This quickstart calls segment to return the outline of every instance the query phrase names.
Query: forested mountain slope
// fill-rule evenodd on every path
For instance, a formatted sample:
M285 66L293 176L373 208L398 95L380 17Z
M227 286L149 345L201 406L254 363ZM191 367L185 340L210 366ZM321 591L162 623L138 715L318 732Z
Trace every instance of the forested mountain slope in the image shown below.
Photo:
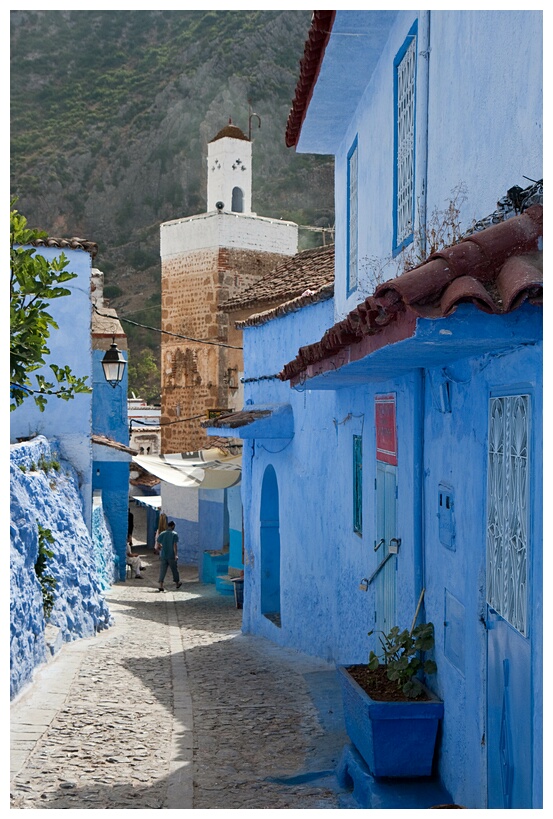
M333 165L330 157L302 156L284 146L284 133L312 12L304 11L12 11L11 16L11 192L18 197L17 207L33 225L56 237L78 236L100 244L96 265L106 273L107 293L120 314L145 324L159 327L159 223L205 211L207 143L231 118L247 134L249 111L255 111L262 121L252 118L253 156L253 210L260 215L294 220L304 225L333 225ZM159 335L124 324L131 346L131 387L154 395L159 389L155 362L159 346ZM304 232L304 247L315 240L317 233ZM137 366L147 371L138 378Z

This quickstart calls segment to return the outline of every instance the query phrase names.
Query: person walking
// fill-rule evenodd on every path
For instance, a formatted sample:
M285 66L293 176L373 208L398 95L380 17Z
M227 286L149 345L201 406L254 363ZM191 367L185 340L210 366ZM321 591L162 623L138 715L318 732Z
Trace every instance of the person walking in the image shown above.
M175 531L175 525L174 521L169 521L167 525L167 529L158 534L156 545L159 545L160 551L159 592L165 591L164 585L164 581L168 568L171 568L172 575L177 589L182 585L178 570L178 536Z

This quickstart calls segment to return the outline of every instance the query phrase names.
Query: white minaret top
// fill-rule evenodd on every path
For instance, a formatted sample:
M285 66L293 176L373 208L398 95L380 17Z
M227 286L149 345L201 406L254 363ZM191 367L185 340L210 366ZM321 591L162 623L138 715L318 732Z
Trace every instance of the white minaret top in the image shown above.
M252 173L252 144L242 131L229 120L229 124L222 129L208 145L207 168L207 212L218 210L252 215L251 207Z

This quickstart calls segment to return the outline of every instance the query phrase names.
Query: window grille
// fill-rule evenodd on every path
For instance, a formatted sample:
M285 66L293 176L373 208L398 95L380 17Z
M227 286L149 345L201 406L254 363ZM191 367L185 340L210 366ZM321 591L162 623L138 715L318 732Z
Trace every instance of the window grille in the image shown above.
M362 534L362 436L354 434L353 439L353 528L356 533Z
M347 260L348 265L347 272L348 279L347 284L348 290L348 294L357 287L358 277L358 156L357 139L356 139L348 155L348 172L347 176L348 192L348 237Z
M527 553L528 549L529 455L529 395L516 395L512 396L491 397L489 407L488 453L487 550L487 598L489 605L523 635L527 634Z
M396 203L395 224L396 228L395 247L399 248L413 234L414 210L414 140L415 94L416 46L416 36L410 36L407 41L408 45L404 53L396 64L396 167L395 171L396 185L395 195Z

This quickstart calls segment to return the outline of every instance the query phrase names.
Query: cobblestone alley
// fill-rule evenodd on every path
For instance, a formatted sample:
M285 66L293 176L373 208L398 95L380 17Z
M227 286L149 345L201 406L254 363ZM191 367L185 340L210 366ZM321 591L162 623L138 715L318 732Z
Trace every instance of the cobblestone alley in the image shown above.
M334 668L319 661L278 647L266 640L240 634L242 611L235 608L234 599L217 594L213 586L199 584L196 574L184 571L182 588L156 593L157 558L144 547L146 570L143 580L135 579L115 585L107 594L115 624L97 637L65 645L59 656L36 674L34 684L11 705L11 807L19 809L276 808L341 808L334 769L346 740L342 724L341 705Z

